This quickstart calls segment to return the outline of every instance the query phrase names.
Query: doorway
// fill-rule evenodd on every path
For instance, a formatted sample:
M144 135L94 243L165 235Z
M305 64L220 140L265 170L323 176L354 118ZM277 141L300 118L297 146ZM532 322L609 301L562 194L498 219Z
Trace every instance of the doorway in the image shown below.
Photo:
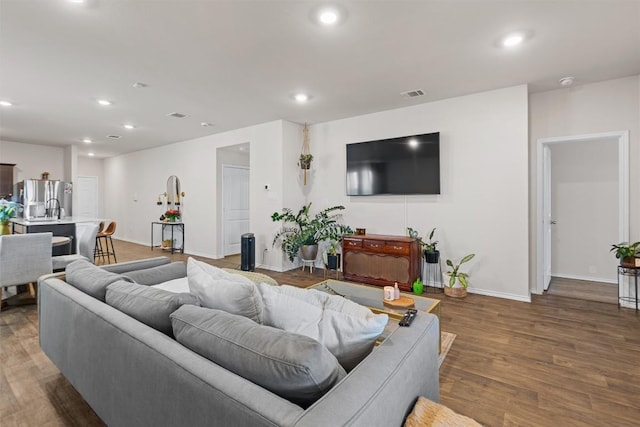
M241 235L250 231L250 143L244 143L236 145L217 148L217 200L218 226L217 251L220 258L241 253Z
M78 207L73 209L73 216L88 218L99 218L98 193L98 176L78 176L75 188L77 195L76 202Z
M629 230L629 184L628 131L621 131L584 135L539 139L537 143L538 172L537 177L537 202L536 223L538 223L536 240L537 246L537 275L536 292L541 294L549 288L553 274L552 267L567 271L570 273L555 273L568 280L597 281L598 273L609 282L615 281L615 266L611 267L613 278L607 266L612 259L608 251L611 240L604 244L601 235L598 243L583 238L593 232L593 223L581 224L582 214L594 212L599 209L603 209L607 212L603 218L599 218L601 224L614 221L612 230L605 239L615 239L619 242L628 240ZM593 200L593 194L610 184L598 182L599 168L582 170L578 168L583 156L589 155L597 160L599 150L608 150L615 169L613 173L615 180L612 197L599 203ZM554 163L552 159L555 147L557 156L571 157L573 147L574 165L566 164L567 170L556 170L555 174L564 175L564 179L554 179ZM556 204L561 200L563 205L560 209L564 217L561 225L553 216L561 213L554 209L554 199ZM572 253L564 253L565 257L554 257L553 250L571 251L571 247L575 249ZM565 225L565 229L558 235L569 242L560 242L557 235L558 227ZM595 230L600 231L596 223Z
M222 204L223 220L224 256L232 255L240 253L241 249L241 235L249 232L249 167L230 165L223 165L222 172L222 183L223 193Z

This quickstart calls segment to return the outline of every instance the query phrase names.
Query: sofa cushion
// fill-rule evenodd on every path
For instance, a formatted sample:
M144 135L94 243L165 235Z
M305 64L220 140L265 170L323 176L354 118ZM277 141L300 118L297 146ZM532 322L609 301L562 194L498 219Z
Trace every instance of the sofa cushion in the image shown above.
M325 345L348 372L370 353L378 336L383 332L388 320L387 314L375 314L368 308L339 296L311 289L302 289L286 285L276 287L264 284L258 284L263 299L264 307L264 324L310 337Z
M173 338L173 331L169 315L185 304L199 305L196 297L187 293L175 293L143 285L121 281L108 285L106 292L106 303L145 324Z
M178 342L206 358L232 372L269 390L274 393L299 405L306 407L318 399L347 374L333 355L322 345L313 339L274 328L257 324L249 319L222 311L185 305L171 314L173 331Z
M247 317L262 324L263 305L261 297L255 283L242 276L226 272L221 269L189 257L187 265L187 275L190 290L192 294L197 296L202 306L210 308L217 309Z
M188 280L187 276L182 278L179 278L160 283L155 285L151 285L151 287L164 290L175 293L191 293L189 286Z
M186 265L183 261L180 261L151 268L132 271L124 273L122 274L135 282L142 285L154 285L171 280L186 277L187 275L187 270Z
M66 267L66 281L73 286L93 297L103 302L105 301L105 295L107 286L122 279L131 283L131 279L126 278L118 274L106 271L86 260L79 260L73 262Z
M270 276L260 273L252 271L246 271L228 268L223 268L223 270L229 273L240 275L250 280L255 283L265 283L277 286L278 282Z

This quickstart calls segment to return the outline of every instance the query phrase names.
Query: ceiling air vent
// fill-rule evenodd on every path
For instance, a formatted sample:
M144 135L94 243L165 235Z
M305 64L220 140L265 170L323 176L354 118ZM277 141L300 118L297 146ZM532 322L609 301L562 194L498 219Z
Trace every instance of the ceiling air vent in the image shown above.
M119 139L122 137L119 135L108 135L107 138L115 139Z
M175 112L171 113L170 113L166 116L178 118L183 118L187 116L187 115L181 113Z
M402 96L409 98L417 97L418 96L422 96L425 94L423 90L420 89L408 91L401 93Z

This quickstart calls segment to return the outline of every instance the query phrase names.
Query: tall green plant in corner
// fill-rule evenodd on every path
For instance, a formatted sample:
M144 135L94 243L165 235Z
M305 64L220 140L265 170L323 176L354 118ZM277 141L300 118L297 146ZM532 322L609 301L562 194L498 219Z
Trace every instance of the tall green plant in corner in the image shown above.
M313 216L310 215L311 202L301 208L296 214L290 208L284 208L282 212L274 212L271 217L272 221L276 222L283 221L283 227L276 235L273 240L272 245L274 246L279 243L283 251L293 263L300 249L305 245L316 245L320 242L328 239L337 241L345 234L349 234L354 231L348 226L337 222L341 215L340 211L344 210L345 206L335 206L327 208L317 213Z

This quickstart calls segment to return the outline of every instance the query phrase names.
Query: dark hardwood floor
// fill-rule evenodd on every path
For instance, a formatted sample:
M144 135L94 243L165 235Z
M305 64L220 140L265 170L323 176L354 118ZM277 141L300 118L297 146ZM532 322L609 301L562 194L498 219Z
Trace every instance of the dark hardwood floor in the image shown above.
M456 300L437 294L428 296L442 299L442 329L458 335L440 370L441 403L488 426L640 426L640 312L619 308L615 305L550 295L534 296L531 304L471 294L464 300ZM7 307L0 314L0 426L40 426L45 425L98 426L103 424L38 347L36 306ZM313 275L297 270L284 273L264 271L280 282L305 287L323 279L323 270L316 270ZM115 240L119 262L167 254L159 250ZM210 260L199 258L217 266L237 268L237 258ZM173 254L172 260L186 259L187 255Z

